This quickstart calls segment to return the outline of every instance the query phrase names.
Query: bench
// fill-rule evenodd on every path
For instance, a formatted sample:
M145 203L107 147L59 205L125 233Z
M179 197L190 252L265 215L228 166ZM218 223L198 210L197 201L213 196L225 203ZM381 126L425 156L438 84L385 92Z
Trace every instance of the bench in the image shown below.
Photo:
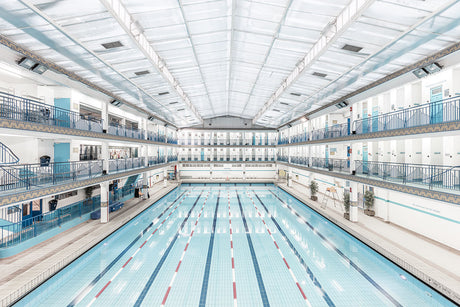
M109 205L109 212L113 212L118 210L122 208L124 204L123 202L116 201ZM91 213L91 219L94 220L100 219L100 210L97 210Z

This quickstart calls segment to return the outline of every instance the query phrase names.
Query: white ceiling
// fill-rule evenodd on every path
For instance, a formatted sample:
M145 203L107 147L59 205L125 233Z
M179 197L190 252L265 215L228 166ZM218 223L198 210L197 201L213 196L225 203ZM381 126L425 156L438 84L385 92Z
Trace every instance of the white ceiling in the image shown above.
M69 70L107 90L182 127L195 125L205 119L228 115L251 119L259 125L275 127L341 97L459 41L460 35L460 2L451 0L240 0L152 0L1 0L0 5L0 34L33 52ZM123 46L107 50L100 44L119 41ZM341 49L347 44L362 48L358 53ZM146 75L136 76L139 71L149 71ZM326 75L315 76L314 72Z

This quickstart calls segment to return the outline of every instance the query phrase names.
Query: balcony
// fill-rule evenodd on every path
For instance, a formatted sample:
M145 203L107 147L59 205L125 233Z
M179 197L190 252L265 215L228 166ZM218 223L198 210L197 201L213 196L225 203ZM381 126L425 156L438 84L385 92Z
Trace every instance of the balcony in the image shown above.
M356 171L356 175L376 178L381 180L394 182L402 184L408 184L419 185L427 187L430 189L442 189L460 191L460 166L454 166L431 165L421 164L400 163L386 162L380 162L355 160Z
M369 117L354 121L353 128L356 134L360 134L399 129L435 124L451 122L460 120L460 97L454 97L448 99L404 109L376 116Z
M143 130L138 129L114 123L110 123L108 127L108 129L107 133L113 135L131 138L138 139L144 139L145 137L145 131Z
M0 93L0 118L20 121L37 123L45 125L64 127L73 129L89 131L102 133L103 129L102 124L102 120L87 117L79 113L63 109L32 100L1 92Z
M95 160L91 161L54 162L42 164L41 163L33 164L0 165L0 194L9 194L38 189L70 182L89 179L102 176L103 160ZM165 157L149 157L147 166L144 157L123 159L115 159L109 160L109 173L123 172L128 170L144 168L145 167L165 163Z
M179 145L194 145L201 146L199 145L208 146L275 146L277 142L273 139L264 139L262 140L258 139L254 140L244 139L179 139L178 142Z

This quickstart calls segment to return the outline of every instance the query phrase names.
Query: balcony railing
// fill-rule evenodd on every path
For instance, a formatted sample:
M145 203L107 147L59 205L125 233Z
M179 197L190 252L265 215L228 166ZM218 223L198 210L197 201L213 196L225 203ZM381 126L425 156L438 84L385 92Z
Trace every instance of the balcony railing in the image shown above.
M390 181L405 184L411 183L414 184L427 185L430 189L437 188L456 190L460 190L460 166L445 166L437 165L415 164L404 163L382 162L366 161L356 160L356 174L365 176L378 178L386 181Z
M100 207L100 196L96 196L91 199L86 200L64 207L30 218L11 224L0 226L0 248L5 248L16 245L51 230L59 227L63 224L70 221L83 216L83 215L99 209Z
M38 123L46 125L64 127L81 130L97 132L102 132L102 120L88 117L78 113L42 103L37 101L16 96L6 93L0 92L0 118L4 118L21 121Z
M233 162L274 162L276 158L272 157L264 157L253 156L249 157L216 157L210 158L212 157L180 157L180 161L191 161L189 162L198 161L218 162L222 161Z
M148 131L147 134L147 139L151 141L158 142L162 142L163 144L166 140L166 139L165 135L157 133L158 132Z
M348 123L342 123L344 124L339 124L331 126L331 127L314 130L311 133L311 140L319 140L333 138L341 137L349 135L349 128Z
M46 187L73 181L88 179L102 176L103 164L102 160L93 160L90 161L53 162L44 164L43 163L29 164L5 165L0 165L0 193L15 190L27 190L40 189ZM147 167L145 160L142 156L137 158L119 159L109 160L109 172L113 173L140 168ZM165 163L165 157L148 157L149 166L158 164ZM174 156L172 156L170 161L174 161Z
M413 107L375 116L365 118L354 121L353 128L356 134L361 134L389 130L400 129L426 125L450 122L460 120L460 97L451 98Z
M330 171L345 172L350 172L350 161L347 159L337 159L313 157L293 156L291 159L291 163L300 165L304 165L310 167L326 169Z
M113 135L137 139L144 139L145 137L145 131L143 130L125 126L120 124L110 123L108 127L108 129L107 133Z
M276 145L276 139L233 139L235 138L229 139L185 139L179 139L177 144L184 145L205 145L210 146L214 145L229 146L241 146L245 145L250 146L272 146Z

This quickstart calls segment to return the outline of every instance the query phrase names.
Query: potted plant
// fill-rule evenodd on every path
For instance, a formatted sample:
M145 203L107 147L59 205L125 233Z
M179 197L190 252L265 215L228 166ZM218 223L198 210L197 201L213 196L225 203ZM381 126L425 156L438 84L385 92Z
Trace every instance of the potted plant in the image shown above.
M316 181L312 180L309 187L310 187L311 195L311 200L316 201L317 201L318 197L317 199L316 193L318 192L318 183L317 185Z
M373 216L375 215L375 211L372 209L374 205L374 194L372 191L368 190L367 190L364 195L364 204L366 209L364 211L365 214L369 216Z
M350 194L348 191L344 191L343 198L344 214L344 218L348 220L350 220L350 209L351 203L350 198Z

